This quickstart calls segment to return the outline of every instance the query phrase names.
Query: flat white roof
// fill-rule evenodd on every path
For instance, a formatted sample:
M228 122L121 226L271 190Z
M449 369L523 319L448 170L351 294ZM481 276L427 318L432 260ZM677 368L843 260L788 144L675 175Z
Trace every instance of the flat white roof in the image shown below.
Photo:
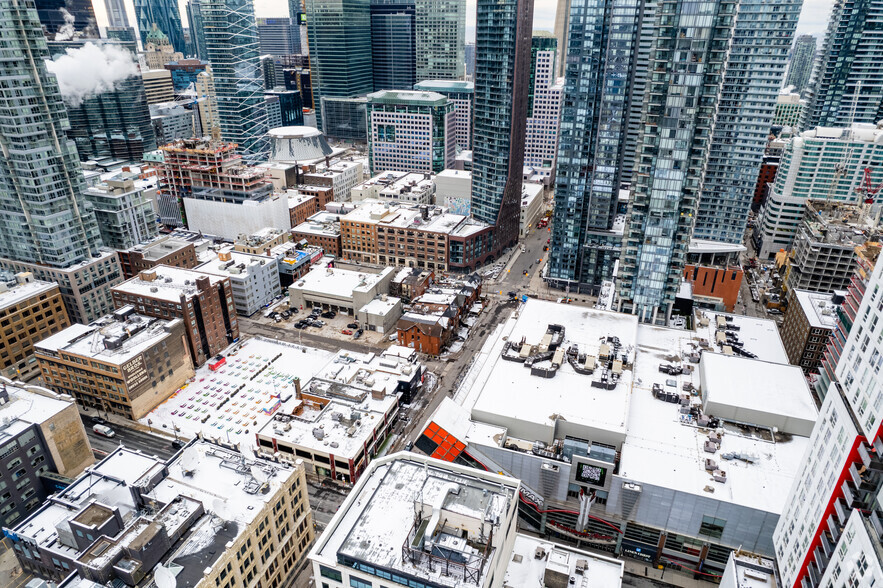
M794 289L794 294L812 328L822 328L832 330L836 327L838 321L836 312L837 306L831 300L831 294L826 294L804 290Z
M401 302L400 298L391 296L387 296L385 301L380 297L375 298L363 306L359 311L372 315L377 315L384 316L394 309L397 304Z
M714 351L722 351L723 345L716 343L717 317L721 317L739 329L735 333L746 351L753 353L761 360L788 365L789 361L775 321L771 320L731 314L706 311L702 311L700 315L709 320L706 326L696 325L696 336L709 342Z
M4 292L0 292L0 310L3 310L30 298L46 293L59 285L55 282L51 282L38 280L33 280L29 282L17 284Z
M790 487L809 443L809 438L794 435L773 436L768 429L750 430L726 424L720 448L714 455L703 450L709 431L681 418L680 405L653 398L652 389L654 383L682 394L685 382L700 389L700 371L674 376L661 373L658 364L671 362L675 356L685 358L700 348L697 332L642 325L638 328L638 344L628 421L628 434L621 451L619 476L637 483L645 483L777 514L782 513L787 495L782 489ZM726 472L726 483L716 482L705 468L705 458L714 459L720 469ZM723 460L723 454L736 454L750 458L751 462L741 459ZM698 406L702 403L698 396L692 396L691 404ZM779 393L770 389L769 394ZM666 385L673 380L674 386Z
M522 186L522 196L521 205L523 208L531 205L543 192L543 185L536 183L524 183Z
M471 412L474 419L508 428L510 435L521 438L551 442L558 419L573 425L611 432L619 436L625 436L629 411L631 371L625 369L617 386L612 391L591 386L591 382L600 376L600 368L592 375L578 374L566 360L552 378L535 377L524 363L504 360L501 355L507 342L520 342L523 338L528 344L539 345L550 324L564 325L566 332L561 348L566 350L570 345L577 345L580 352L599 357L601 338L608 336L618 336L622 348L620 352L633 358L638 320L632 315L597 310L532 299L522 305L517 318L513 316L505 323L499 336L490 338L486 346L490 345L486 362L470 383Z
M60 395L48 390L40 388L41 393L33 392L10 383L4 377L3 381L10 400L0 406L0 420L8 423L0 432L0 446L7 439L15 436L34 424L39 424L46 421L65 409L73 405L73 398L65 395Z
M179 302L182 293L188 296L198 293L195 283L196 278L205 276L209 278L211 284L215 285L224 278L220 276L199 271L164 265L159 265L150 270L144 271L155 271L157 277L153 280L147 281L141 279L140 274L112 288L117 291L129 294L146 296L161 299L172 302ZM156 287L156 292L151 290Z
M542 581L547 569L558 573L560 578L576 578L575 588L619 588L622 584L622 579L624 572L624 563L620 560L591 553L523 534L517 534L515 540L511 557L504 578L504 585L513 588L541 588L547 585ZM582 572L577 572L577 562L584 562L586 567ZM542 549L545 555L541 558L536 557L537 549Z
M290 288L312 293L324 294L348 298L352 297L353 291L359 288L370 288L375 285L384 277L385 273L377 274L349 270L337 268L315 267L292 284Z
M276 263L275 257L257 254L252 254L236 251L231 246L216 251L212 251L210 256L200 257L200 261L205 261L194 269L207 273L228 277L232 280L243 280L249 277L248 272L233 272L231 270L243 263L246 267L253 266L262 266ZM226 253L230 255L230 260L226 261L220 261L220 253ZM228 265L231 260L233 263Z

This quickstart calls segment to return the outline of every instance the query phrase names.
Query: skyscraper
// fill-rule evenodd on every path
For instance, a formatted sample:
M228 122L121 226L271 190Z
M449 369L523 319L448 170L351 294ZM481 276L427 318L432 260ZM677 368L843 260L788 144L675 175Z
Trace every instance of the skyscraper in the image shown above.
M74 141L81 161L103 157L111 157L124 160L139 161L144 153L157 148L146 97L145 84L133 67L133 74L116 81L112 89L83 97L83 99L66 105L70 126L66 135ZM77 40L48 42L48 48L53 59L57 59L70 49L76 51L88 43L103 47L116 47L130 52L134 60L135 43L104 39L75 39Z
M64 136L69 123L56 78L47 71L45 60L50 58L45 38L39 32L41 27L32 0L11 0L0 4L0 36L5 40L0 52L2 77L17 80L0 88L0 104L5 114L0 121L0 142L3 146L0 164L0 257L64 268L88 259L98 251L101 241L95 217L85 203L83 192L86 188L74 143Z
M109 25L112 27L120 27L124 28L129 26L128 17L126 13L125 3L124 0L105 0L105 4Z
M795 92L802 92L808 85L813 69L816 53L816 46L817 42L815 37L811 35L800 35L796 40L792 49L790 59L788 73L785 84L787 86L793 86Z
M549 32L539 31L532 37L530 79L529 83L524 165L531 168L544 178L553 178L558 145L560 111L564 88L556 81L557 61L557 39Z
M624 224L622 216L618 216L618 199L624 170L623 160L631 101L641 99L632 90L644 2L640 0L575 0L569 20L570 58L566 72L564 99L562 107L556 178L556 202L548 274L549 283L554 287L596 294L604 281L612 278L614 265L619 258ZM616 37L608 36L608 32L615 29L619 33Z
M806 121L801 128L808 129L819 127L843 127L855 122L877 123L883 116L883 76L880 72L880 64L883 59L883 28L879 27L883 19L883 0L836 0L834 6L813 78L812 95L808 108Z
M633 192L629 205L629 221L624 235L619 288L619 308L638 315L643 322L666 322L679 287L706 164L729 43L735 22L737 4L736 0L707 0L699 2L684 0L661 0L657 3L654 45L651 51L649 72L656 72L648 78L642 116L645 125L637 148Z
M168 37L175 51L185 53L187 49L178 6L178 0L134 0L134 5L137 22L137 27L143 44L148 43L148 36L154 25Z
M740 0L713 133L708 153L708 161L692 238L741 245L747 225L757 171L761 163L775 111L777 98L786 70L787 56L803 0L779 0L773 4L766 0Z
M462 0L415 0L416 16L416 81L431 79L463 79L465 70L465 12L466 2Z
M558 77L564 77L568 46L570 22L571 0L558 0L556 9L555 20L554 35L557 40L558 55L557 66L555 74Z
M374 87L375 91L390 90L410 90L415 82L416 63L415 46L415 8L413 0L371 0L371 34Z
M533 10L533 0L478 0L476 24L476 57L473 152L472 214L478 220L494 225L492 251L499 251L516 242L518 237L526 126Z
M199 60L208 61L206 45L200 0L189 0L186 7L193 50Z
M373 76L371 35L370 0L307 0L306 4L313 103L318 126L323 126L321 97L352 97L373 92Z
M300 28L296 20L292 18L257 18L256 21L261 55L282 55L299 54L301 46Z
M222 138L226 141L238 144L238 150L246 161L255 162L266 156L269 146L266 135L269 129L264 95L263 78L259 62L258 39L252 0L200 0L207 59L211 63L218 117Z
M623 159L621 177L622 182L631 184L635 165L635 154L640 135L643 130L642 108L649 74L650 55L654 40L655 24L656 20L655 15L657 0L644 0L641 10L640 22L636 52L635 63L633 68L631 96L625 144L623 150Z
M88 37L98 37L98 28L91 0L35 0L36 7L39 19L48 38L53 41L64 26L69 24L73 26L73 31ZM68 38L73 36L72 32L64 31L61 38Z

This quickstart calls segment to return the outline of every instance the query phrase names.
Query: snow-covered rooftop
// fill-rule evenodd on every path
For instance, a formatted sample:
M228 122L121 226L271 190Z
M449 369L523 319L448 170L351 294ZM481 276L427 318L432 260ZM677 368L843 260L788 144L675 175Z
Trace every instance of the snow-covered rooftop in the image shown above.
M836 327L838 318L836 313L837 305L833 303L831 294L820 293L797 289L792 290L811 328L820 328L832 330Z
M47 293L58 286L58 283L38 280L21 283L17 283L13 286L0 292L0 312L23 301L36 296Z
M351 297L354 290L360 289L365 290L372 288L389 273L395 270L389 268L377 274L364 271L355 271L338 268L332 268L317 266L296 281L290 288L303 290L309 292L332 295L338 297Z
M379 297L375 298L363 306L358 312L364 312L370 315L380 316L384 316L394 309L401 301L401 299L393 296L388 296L384 297Z
M65 395L60 395L46 389L28 386L30 391L3 378L0 379L8 396L8 401L0 405L0 423L4 423L0 430L0 445L10 438L14 437L32 425L41 423L51 418L63 410L73 405L74 401L72 397Z
M113 287L113 290L129 294L145 296L179 303L182 294L189 296L195 295L197 291L195 280L201 277L208 277L212 286L224 279L223 277L198 271L163 265L159 265L150 270L146 270L131 279ZM155 274L155 279L142 280L142 276L151 276Z
M571 578L575 578L574 588L620 588L625 566L620 560L574 549L563 545L521 534L516 534L512 555L504 579L504 585L513 588L541 588L552 584L555 579L566 582ZM542 550L543 557L537 558L538 550ZM550 581L544 581L548 576Z
M519 483L514 479L472 471L467 468L407 454L397 454L372 462L329 525L311 554L312 558L337 562L338 557L345 557L441 585L455 587L482 585L492 565L479 565L483 553L474 547L492 536L491 545L487 550L489 561L500 556L509 517L513 516ZM479 583L464 581L461 566L451 565L451 575L441 573L446 565L428 565L425 559L404 557L405 545L422 554L424 546L437 545L445 549L452 561L463 561L478 570ZM456 531L445 524L449 517L456 520ZM420 513L421 525L415 525L415 512Z

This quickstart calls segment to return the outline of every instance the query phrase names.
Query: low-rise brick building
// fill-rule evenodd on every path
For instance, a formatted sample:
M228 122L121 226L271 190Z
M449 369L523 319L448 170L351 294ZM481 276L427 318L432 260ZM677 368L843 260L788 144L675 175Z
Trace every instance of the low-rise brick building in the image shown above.
M797 289L788 291L788 304L781 330L782 340L790 363L801 367L805 374L817 373L823 357L829 337L837 324L837 308L845 298L845 293L826 294Z
M169 236L163 236L127 250L117 250L124 277L130 279L142 271L151 269L159 265L165 265L188 269L194 268L199 264L194 243L190 241Z

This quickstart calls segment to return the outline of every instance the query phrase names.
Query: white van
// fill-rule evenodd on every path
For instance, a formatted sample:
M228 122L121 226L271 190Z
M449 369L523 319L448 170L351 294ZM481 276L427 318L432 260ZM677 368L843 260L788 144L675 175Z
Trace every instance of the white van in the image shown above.
M115 437L115 432L109 427L105 425L99 424L93 425L93 432L99 435L106 437L111 438Z

